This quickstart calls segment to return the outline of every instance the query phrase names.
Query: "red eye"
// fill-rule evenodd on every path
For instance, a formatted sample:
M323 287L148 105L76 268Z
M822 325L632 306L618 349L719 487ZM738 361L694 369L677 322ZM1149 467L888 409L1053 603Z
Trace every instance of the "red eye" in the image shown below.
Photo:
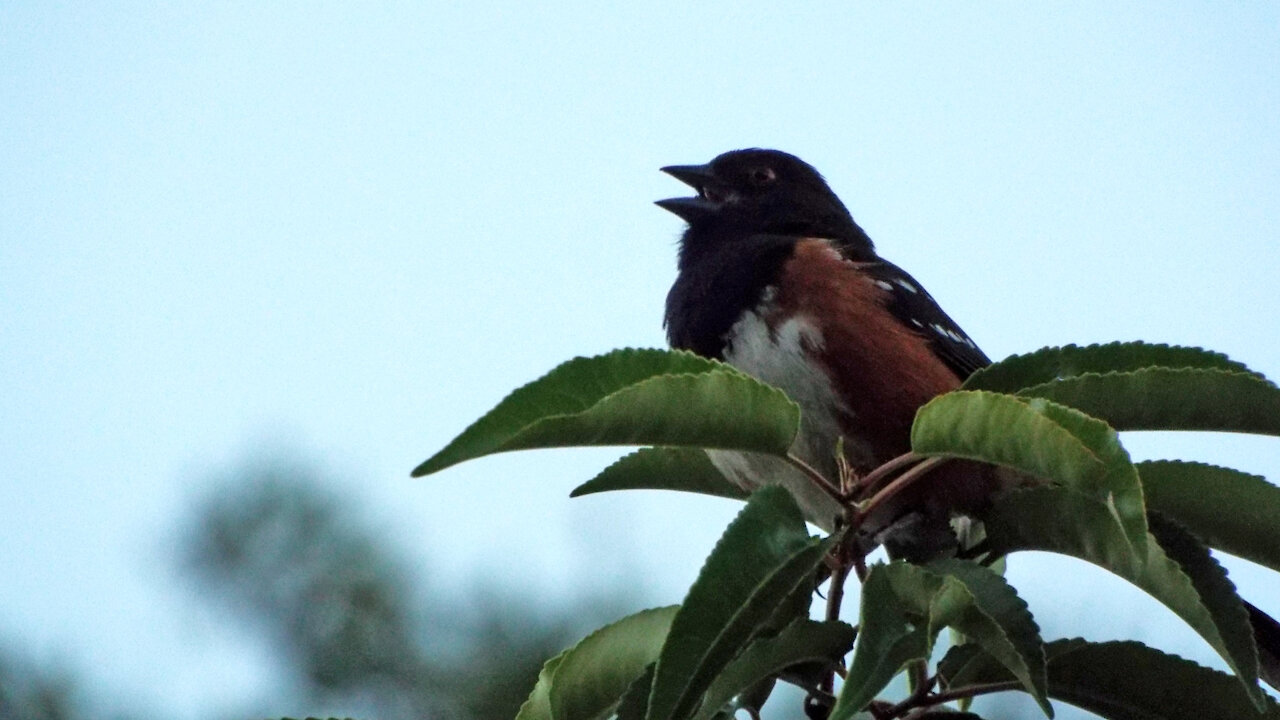
M753 184L760 186L766 185L772 182L776 179L776 175L772 168L766 167L759 167L752 170L749 176Z

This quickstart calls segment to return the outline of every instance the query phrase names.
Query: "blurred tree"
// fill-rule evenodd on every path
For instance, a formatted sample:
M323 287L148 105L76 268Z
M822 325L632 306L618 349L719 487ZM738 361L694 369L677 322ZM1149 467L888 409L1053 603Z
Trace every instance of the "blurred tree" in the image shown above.
M77 686L67 673L43 669L9 651L0 653L0 718L7 720L71 720L85 716L77 702Z
M462 607L457 600L427 593L408 580L415 576L374 531L358 522L352 506L326 491L314 472L301 467L278 464L247 468L202 503L186 543L186 566L243 618L266 628L285 662L298 671L303 698L285 699L272 712L360 717L471 720L513 717L535 681L542 662L595 626L633 610L617 594L583 598L576 607L555 610L529 606L516 597L488 592Z

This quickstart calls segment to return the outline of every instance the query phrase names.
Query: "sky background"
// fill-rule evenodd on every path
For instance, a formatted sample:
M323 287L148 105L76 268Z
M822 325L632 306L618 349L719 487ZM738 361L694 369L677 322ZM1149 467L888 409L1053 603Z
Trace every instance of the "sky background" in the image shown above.
M438 583L464 593L477 582L512 589L536 603L561 603L590 587L637 581L648 604L677 603L737 505L678 493L619 493L569 500L566 493L622 452L614 449L527 452L484 459L417 481L407 473L515 387L573 356L665 343L660 321L681 222L650 203L685 191L658 166L702 162L727 149L760 145L794 152L822 171L885 256L913 273L994 358L1047 345L1138 339L1212 347L1280 379L1280 5L1272 3L793 3L350 3L5 3L0 6L0 563L0 639L82 671L108 703L190 719L268 692L276 680L266 647L182 588L174 551L193 502L243 464L274 456L312 461ZM1024 554L1010 572L1049 637L1138 638L1220 668L1207 646L1151 599L1084 563ZM1134 456L1197 458L1280 479L1280 439L1144 434L1125 437ZM1228 560L1243 595L1280 615L1277 574Z

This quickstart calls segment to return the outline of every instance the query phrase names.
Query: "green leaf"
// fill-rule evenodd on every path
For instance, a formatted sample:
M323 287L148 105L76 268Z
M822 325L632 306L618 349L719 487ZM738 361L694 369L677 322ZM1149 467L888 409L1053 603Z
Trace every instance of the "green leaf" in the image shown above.
M1167 556L1190 581L1220 638L1221 645L1227 653L1224 657L1251 694L1261 711L1264 694L1258 685L1259 661L1249 614L1226 572L1203 544L1179 525L1154 512L1150 519L1152 535ZM1182 580L1179 576L1163 577L1167 571L1154 562L1149 562L1145 578L1151 584L1157 583L1174 589L1182 586Z
M712 463L703 449L690 447L663 447L659 448L644 448L623 457L571 492L571 497L616 490L645 489L676 490L743 500L748 496L747 492L727 479Z
M1280 572L1280 488L1259 477L1231 469L1198 463L1171 461L1155 461L1138 464L1148 506L1174 519L1210 546Z
M663 642L678 608L673 606L641 611L593 632L564 654L554 674L549 694L551 713L555 720L592 720L605 717L629 686L643 673L646 666L656 661Z
M1044 413L1043 407L1013 396L987 392L957 391L938 396L918 411L911 432L912 450L923 455L946 455L984 461L1007 466L1041 477L1048 478L1074 486L1094 484L1103 472L1102 463L1080 440Z
M561 653L545 662L540 672L536 683L527 700L523 703L516 716L516 720L553 720L550 702L550 692L555 672L566 653Z
M1090 373L1029 387L1019 391L1018 395L1041 397L1075 408L1105 421L1118 430L1192 430L1242 432L1280 436L1280 389L1257 374L1216 369L1156 367L1127 372Z
M902 669L912 662L927 660L930 654L932 637L928 623L912 623L901 608L901 603L892 583L887 565L877 564L870 569L862 587L859 630L854 656L843 685L828 720L848 720L865 708Z
M721 538L704 565L675 618L657 663L647 717L651 720L686 718L719 672L761 629L766 629L781 598L788 596L799 584L813 582L815 572L836 536L823 541L809 536L798 506L788 491L775 485L756 491Z
M798 427L799 409L781 391L759 382L725 365L686 352L626 349L595 357L574 359L516 391L413 471L414 477L433 473L455 464L489 454L521 449L595 445L672 445L744 450L780 455L787 453Z
M953 559L932 562L927 568L962 584L968 596L964 612L947 623L983 648L1011 671L1037 701L1047 716L1053 717L1053 711L1047 700L1045 660L1042 637L1027 605L1002 576L976 563Z
M1065 488L1043 486L1018 490L998 496L981 516L992 551L999 554L1028 549L1038 549L1084 559L1127 579L1135 578L1141 573L1142 559L1130 543L1108 506L1098 499L1074 492Z
M1225 355L1199 348L1137 342L1115 342L1080 347L1073 344L1061 347L1048 347L1026 354L1012 356L973 373L964 383L963 389L1016 393L1025 388L1088 373L1127 372L1149 367L1194 368L1210 368L1236 372L1251 372L1242 364L1228 359Z
M1256 653L1241 602L1219 566L1194 550L1194 540L1185 535L1176 537L1164 523L1160 528L1161 538L1171 542L1167 552L1153 536L1147 541L1145 564L1132 548L1113 518L1111 509L1096 499L1060 488L1042 487L1011 492L999 497L982 517L993 551L1040 550L1073 556L1107 569L1147 592L1184 620L1221 655L1251 693L1258 693Z
M1231 676L1132 641L1092 643L1079 639L1052 641L1045 646L1048 660L1048 691L1050 696L1111 720L1203 720L1209 718L1280 720L1280 704L1267 697L1263 702L1261 711ZM971 645L952 649L939 665L938 672L948 690L957 690L969 686L1013 680L1006 668Z
M737 695L757 683L775 675L795 664L807 662L837 663L852 647L856 633L848 624L838 621L818 622L803 618L790 625L775 637L759 638L754 641L724 669L708 689L694 720L709 720Z
M1061 484L1105 502L1137 551L1146 546L1146 521L1141 482L1115 431L1105 424L1074 409L1039 398L1024 399L998 393L961 391L937 397L918 412L912 431L912 447L917 453L953 455L1008 466Z
M644 720L648 706L648 700L652 687L655 664L651 663L645 669L642 675L633 682L629 688L625 691L618 704L616 720Z
M885 567L895 594L906 611L908 620L915 624L927 624L931 639L945 627L953 627L1006 664L1040 704L1046 715L1053 716L1045 695L1044 655L1039 630L1025 604L1002 577L989 569L968 561L942 560L923 567L896 561Z
M1117 432L1105 423L1071 408L1034 398L1031 403L1074 435L1103 463L1104 471L1095 484L1068 488L1102 500L1124 531L1135 555L1141 562L1145 557L1144 551L1147 541L1146 507L1140 477L1127 452L1122 446Z

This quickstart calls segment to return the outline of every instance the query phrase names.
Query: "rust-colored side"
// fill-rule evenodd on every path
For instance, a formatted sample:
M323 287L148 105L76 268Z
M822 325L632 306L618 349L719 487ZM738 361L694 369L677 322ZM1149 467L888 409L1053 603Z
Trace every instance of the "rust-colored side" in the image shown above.
M909 450L910 430L917 409L936 396L960 387L961 381L931 350L926 337L899 322L886 308L890 293L857 269L859 264L843 259L825 240L809 239L799 241L783 272L776 296L778 319L801 316L821 332L822 347L809 349L826 368L846 406L847 413L841 420L844 435L865 440L872 450L872 458L849 458L861 473ZM943 512L978 506L994 488L995 479L989 468L966 462L952 462L937 469L928 480L893 504L899 509L916 508Z

